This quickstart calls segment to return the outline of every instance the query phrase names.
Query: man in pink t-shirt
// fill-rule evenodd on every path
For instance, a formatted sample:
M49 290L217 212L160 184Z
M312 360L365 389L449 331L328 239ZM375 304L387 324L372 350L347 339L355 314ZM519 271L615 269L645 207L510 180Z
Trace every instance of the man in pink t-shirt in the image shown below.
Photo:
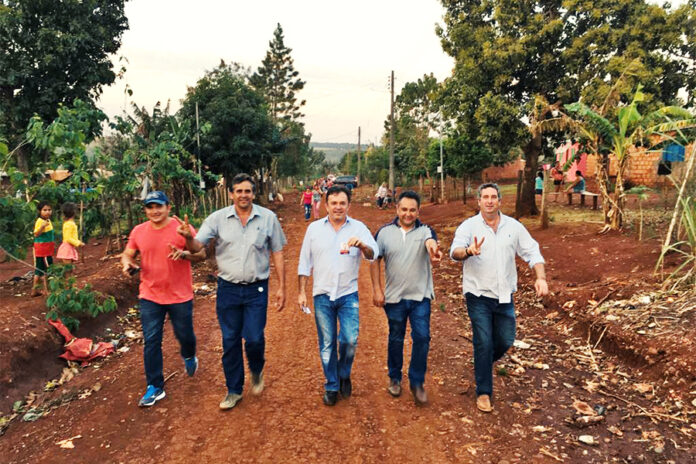
M185 250L186 239L176 232L181 222L178 218L169 216L171 208L167 197L162 191L152 191L144 199L146 217L148 221L137 226L132 230L121 260L123 273L128 276L140 272L139 304L144 340L144 360L147 383L146 392L139 402L140 407L151 406L165 397L161 343L165 318L168 314L179 343L187 374L193 376L198 366L198 360L196 356L196 339L193 329L193 295L191 263L205 259L205 251L193 254ZM140 266L134 260L136 253L140 253ZM194 229L189 225L190 230L195 233Z

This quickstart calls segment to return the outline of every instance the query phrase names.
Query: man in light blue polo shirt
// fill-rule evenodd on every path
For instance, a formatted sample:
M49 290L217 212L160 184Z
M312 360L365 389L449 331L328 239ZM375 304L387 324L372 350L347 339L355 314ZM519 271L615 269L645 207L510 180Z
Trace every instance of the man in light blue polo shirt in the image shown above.
M306 284L309 276L313 275L313 295L321 361L326 380L323 403L332 407L338 399L338 391L346 399L352 394L351 369L356 350L359 324L358 274L361 257L371 260L378 255L379 250L369 230L363 223L348 216L351 192L342 186L332 186L327 190L325 204L329 216L311 223L307 229L301 249L298 270L298 301L300 308L307 308ZM336 333L337 322L340 323L340 333ZM337 351L337 338L340 343Z
M412 343L411 361L408 373L410 387L417 405L423 405L428 401L424 385L430 337L430 325L431 301L434 296L431 262L439 262L442 256L434 230L419 221L420 197L415 191L404 191L399 197L396 207L397 211L397 219L379 229L375 237L380 252L378 258L370 266L374 306L383 307L388 318L389 330L387 363L390 382L387 390L393 397L401 396L401 390L404 340L407 323L410 319ZM384 291L381 278L380 263L383 258L385 264L386 286Z
M186 248L196 253L212 239L216 239L215 252L219 272L217 293L216 310L222 333L223 345L222 363L226 379L227 395L220 404L220 409L231 409L241 400L244 381L244 372L242 350L242 337L245 341L245 349L251 375L251 394L260 394L264 386L263 374L265 343L264 333L268 300L268 280L270 272L270 256L272 256L279 284L276 296L278 311L282 310L285 300L285 280L282 248L287 242L276 215L272 211L252 203L255 196L255 184L253 178L247 174L238 174L231 180L230 193L234 204L213 213L202 224L195 238L185 231L179 232L187 239Z
M515 311L512 295L517 290L517 274L515 256L519 255L536 273L535 289L538 297L548 294L544 263L538 244L520 222L500 212L500 189L495 183L485 183L478 187L478 203L481 213L466 220L457 228L451 247L450 255L454 260L463 261L463 292L466 298L468 314L472 323L477 406L482 412L490 412L493 385L492 370L493 363L502 357L514 342L516 329Z

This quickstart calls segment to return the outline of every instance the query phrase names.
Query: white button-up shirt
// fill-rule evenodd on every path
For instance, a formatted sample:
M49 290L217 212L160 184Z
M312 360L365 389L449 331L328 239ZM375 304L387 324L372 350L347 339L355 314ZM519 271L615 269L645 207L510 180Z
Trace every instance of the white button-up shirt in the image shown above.
M468 292L478 296L485 296L498 299L500 303L510 303L512 294L517 290L517 273L514 255L518 255L532 267L537 264L545 262L540 252L538 243L533 239L525 227L515 219L500 213L500 221L496 232L486 223L481 214L477 215L466 220L457 228L450 252L451 258L453 251L457 248L470 246L474 241L474 236L479 242L484 238L480 255L468 257L463 263L462 289L464 294Z
M348 253L341 254L341 245L345 243L352 237L356 237L362 242L373 249L375 259L379 254L379 249L368 228L361 222L349 217L340 229L336 232L327 217L313 222L308 226L301 249L298 268L298 275L305 276L313 275L313 296L324 294L328 295L331 301L354 292L358 291L358 274L362 253L357 247L350 247Z

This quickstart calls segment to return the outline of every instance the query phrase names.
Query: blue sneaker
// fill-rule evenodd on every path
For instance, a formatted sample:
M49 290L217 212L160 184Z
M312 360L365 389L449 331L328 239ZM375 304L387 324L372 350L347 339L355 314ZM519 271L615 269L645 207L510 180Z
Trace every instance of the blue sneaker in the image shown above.
M144 395L141 399L139 403L139 407L148 407L154 405L158 401L162 399L166 396L165 391L161 388L157 388L149 384L146 391Z
M197 370L198 366L198 360L196 356L192 356L194 357L184 359L185 367L186 372L189 377L193 376Z

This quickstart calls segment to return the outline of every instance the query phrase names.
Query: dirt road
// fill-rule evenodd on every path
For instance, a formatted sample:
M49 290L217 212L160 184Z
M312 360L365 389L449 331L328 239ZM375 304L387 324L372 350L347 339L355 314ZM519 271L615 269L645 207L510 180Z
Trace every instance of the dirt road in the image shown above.
M549 311L530 294L530 276L521 275L522 287L518 298L519 320L518 339L529 341L530 348L510 352L521 362L530 362L525 369L506 358L495 380L495 413L486 415L475 410L469 323L462 315L458 264L446 262L436 273L437 300L433 303L431 348L426 386L431 403L424 407L416 407L406 387L401 398L393 399L386 391L388 380L386 369L387 324L383 311L372 306L368 265L362 264L360 275L360 333L353 373L353 396L331 408L322 405L323 381L313 317L296 309L296 270L300 245L306 225L291 198L278 212L289 242L285 252L289 302L282 313L269 308L266 341L265 391L258 398L247 394L248 376L243 401L233 410L222 412L217 407L225 392L221 363L221 339L214 308L214 293L196 297L194 318L201 367L193 378L186 377L170 327L166 328L164 345L165 375L175 374L166 383L167 398L148 410L136 406L145 388L141 344L85 370L53 396L74 399L35 422L15 421L0 440L1 461L14 463L61 462L211 463L224 462L621 462L688 462L695 440L670 424L627 413L625 400L640 403L643 399L623 396L621 382L587 390L586 383L597 379L597 367L634 379L640 375L621 359L599 350L594 355L594 367L566 358L577 337L569 323L557 317L547 317ZM575 399L607 409L602 425L581 429L572 425L575 410L571 406ZM453 211L460 206L425 211L448 245L461 212ZM393 214L354 202L351 215L364 221L374 231ZM595 446L578 442L579 435L593 435ZM72 438L74 449L60 448L58 441ZM274 294L276 283L272 273L270 295ZM535 370L532 363L546 365ZM84 399L73 398L82 391Z

